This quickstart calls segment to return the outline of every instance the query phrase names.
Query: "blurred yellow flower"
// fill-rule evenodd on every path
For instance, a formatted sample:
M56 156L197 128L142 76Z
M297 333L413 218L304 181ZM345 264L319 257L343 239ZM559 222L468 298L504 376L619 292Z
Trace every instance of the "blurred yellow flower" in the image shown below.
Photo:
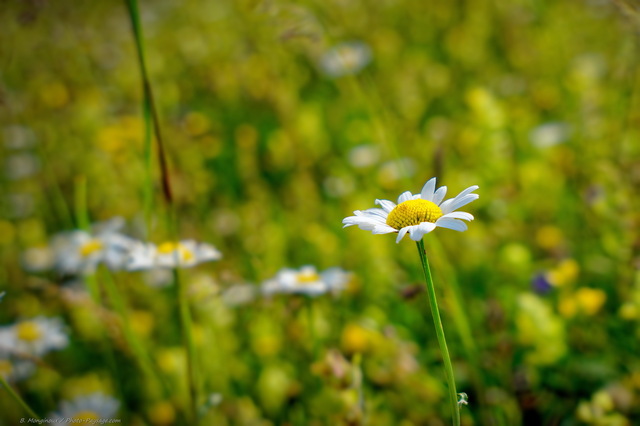
M557 287L560 287L575 283L578 277L580 269L579 264L573 259L564 259L558 266L547 273L547 278L550 284Z
M173 404L169 401L161 401L154 404L147 410L149 418L153 424L162 425L170 425L175 424L176 412Z
M372 342L371 331L355 323L348 324L343 330L341 337L341 346L344 352L349 354L364 353L370 349Z
M535 238L537 243L541 248L549 250L559 247L562 243L564 239L563 233L558 227L551 225L543 226L536 231Z
M59 108L65 106L69 101L70 96L67 87L61 82L53 82L46 85L40 89L40 97L43 104L50 107L55 108Z
M131 312L130 317L131 326L136 334L145 337L149 337L154 328L155 322L155 318L153 314L147 311L139 310L135 310Z
M185 129L190 136L196 136L201 135L205 133L210 129L211 125L209 118L201 112L194 111L187 114L184 120Z
M578 309L577 302L574 297L565 296L559 300L558 309L559 312L563 317L568 318L574 317Z
M163 372L167 373L180 374L184 373L186 358L184 348L180 347L161 348L157 353L157 359L158 365Z
M105 375L99 374L97 372L93 372L81 376L73 377L66 379L62 385L61 394L67 399L72 399L81 396L97 392L108 393L112 393L113 389L111 378Z
M586 288L581 288L576 291L575 296L581 309L583 313L590 316L596 314L602 307L606 300L606 293L599 289L588 288L584 287Z
M589 316L594 315L600 311L606 300L606 294L603 290L583 287L570 294L564 296L559 300L558 310L560 314L569 319L579 313Z
M620 317L626 320L632 320L638 318L638 306L635 304L630 302L626 302L628 303L625 303L620 307L619 312Z
M527 361L534 365L546 365L553 364L565 354L567 349L565 338L565 330L563 321L555 315L545 301L534 294L525 293L518 296L518 302L519 310L516 319L519 340L523 345L531 347L526 357Z

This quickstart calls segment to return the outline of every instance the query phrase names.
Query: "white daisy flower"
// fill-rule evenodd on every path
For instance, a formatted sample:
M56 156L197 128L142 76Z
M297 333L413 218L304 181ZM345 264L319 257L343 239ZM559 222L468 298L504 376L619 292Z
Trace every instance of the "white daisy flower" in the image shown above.
M100 392L96 392L91 394L77 397L72 400L61 402L59 412L52 413L49 418L56 420L64 420L69 421L74 424L93 424L100 423L100 420L114 420L119 408L120 402L116 399Z
M351 41L339 44L323 53L319 62L320 69L329 77L338 77L355 74L364 68L371 60L372 55L370 47L365 43L358 41Z
M149 270L157 268L188 268L204 262L218 260L222 258L222 254L212 245L205 243L200 243L193 240L185 240L178 242L165 242L156 246L151 243L137 243L129 253L128 270Z
M268 296L279 293L292 294L303 294L311 296L316 296L327 292L331 292L335 294L343 290L350 279L350 274L339 268L331 268L319 274L314 266L302 266L299 270L288 268L284 268L280 270L274 278L266 281L262 285L262 291L264 295Z
M21 354L22 356L15 354L15 334L10 327L2 327L0 330L0 375L10 382L16 382L28 378L35 370L35 365L30 359L26 359L27 354Z
M63 274L73 275L78 274L86 275L94 272L99 263L104 263L110 270L119 270L124 268L130 250L135 240L117 231L125 224L123 218L115 218L109 221L95 225L93 232L77 230L61 234L55 237L52 244L55 258L55 267Z
M17 382L30 377L35 370L35 364L29 360L21 359L16 359L9 357L0 356L0 375L3 376L6 381L11 382Z
M65 348L69 342L68 336L64 329L64 324L60 318L48 318L43 316L39 316L29 320L21 321L13 325L0 328L0 353L5 353L14 354L18 356L30 356L41 357L52 350L56 350Z
M375 203L381 207L368 209L364 211L355 210L354 215L343 219L344 227L356 225L361 229L370 231L375 234L399 233L396 240L397 244L408 232L411 239L415 241L420 241L424 235L432 231L437 227L447 228L459 231L467 231L467 226L462 220L472 221L474 217L468 213L455 211L459 208L479 198L479 194L471 193L479 188L476 184L466 189L453 198L442 202L448 189L444 186L436 189L436 178L432 178L424 186L420 194L413 194L408 191L399 196L397 205L391 201L385 200L376 200Z
M239 306L245 305L252 302L255 299L258 286L252 284L235 284L225 289L221 294L221 298L225 305L234 307Z

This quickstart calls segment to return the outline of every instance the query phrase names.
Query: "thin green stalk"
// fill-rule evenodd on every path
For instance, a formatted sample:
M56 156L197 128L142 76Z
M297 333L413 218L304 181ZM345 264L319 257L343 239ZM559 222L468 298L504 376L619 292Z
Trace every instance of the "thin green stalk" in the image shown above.
M130 321L124 297L118 288L111 274L105 273L103 276L104 289L112 304L115 308L122 321L124 335L127 341L135 355L140 367L147 376L158 381L162 385L164 390L168 392L170 388L168 384L164 381L154 365L147 348L134 331Z
M174 280L177 288L180 322L182 331L183 343L187 352L188 383L189 389L189 400L194 423L198 417L197 403L198 401L198 377L196 369L195 350L195 346L192 331L192 319L188 303L187 286L185 282L180 279L180 275L178 269L173 269Z
M454 376L453 369L446 341L438 306L435 289L431 274L423 240L417 241L417 247L420 257L423 269L430 306L435 328L440 350L442 354L449 391L449 395L452 412L454 426L460 426L460 415Z
M77 228L86 232L90 232L90 222L87 204L87 178L83 175L76 177L74 188L74 212ZM95 275L91 274L86 277L85 281L92 299L96 305L100 305L100 297L97 283Z
M454 326L460 338L467 360L471 367L470 374L470 378L476 394L482 424L492 424L498 421L487 405L486 396L486 392L483 375L483 371L479 363L477 354L479 353L476 343L478 336L471 332L470 321L466 311L463 307L462 300L462 295L456 272L446 260L441 259L440 263L442 275L446 276L447 285L444 290L444 298L449 301ZM430 240L436 251L440 251L444 250L438 238L434 236L434 238Z
M139 13L137 0L126 0L135 41L139 66L141 74L144 98L144 111L146 127L146 134L149 135L152 126L157 144L163 194L168 205L171 205L173 200L170 184L168 177L168 164L165 150L160 128L158 115L146 66L144 50L142 27L140 23ZM150 141L148 137L149 143L145 148L145 153L147 160L148 185L151 183L150 174Z
M320 347L319 346L320 343L317 338L316 330L314 326L313 303L313 298L310 296L304 296L305 303L305 307L307 320L309 333L312 343L312 350L313 360L315 361L318 359Z
M28 413L31 418L39 420L41 419L33 410L14 390L5 379L1 373L0 375L0 385L5 388L12 398Z
M168 208L167 217L169 232L173 239L177 242L177 224L175 207L169 177L167 156L161 132L159 118L145 61L142 27L140 21L138 5L137 0L125 0L128 10L135 42L142 83L144 98L143 108L145 121L145 155L146 177L145 200L146 218L149 222L151 214L152 197L151 162L151 130L155 137L158 154L161 182L164 199ZM197 419L197 406L198 396L197 373L195 366L195 348L192 332L192 321L186 291L186 284L180 280L178 271L174 268L174 278L178 293L178 306L184 344L187 352L188 376L190 408L192 413L194 423Z

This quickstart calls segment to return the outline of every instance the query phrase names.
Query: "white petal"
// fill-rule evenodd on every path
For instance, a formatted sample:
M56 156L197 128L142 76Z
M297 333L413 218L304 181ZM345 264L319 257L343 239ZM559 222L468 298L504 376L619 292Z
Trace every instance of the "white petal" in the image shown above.
M428 201L432 201L433 199L435 189L436 185L436 178L434 177L432 178L426 182L421 191L421 198Z
M415 241L418 241L423 238L424 235L432 231L436 226L435 224L428 222L423 222L423 223L409 227L410 238Z
M361 213L364 213L362 214L378 217L384 221L386 222L387 216L388 218L388 213L383 210L384 209L376 208L370 208Z
M459 212L455 211L457 212L452 212L442 216L441 218L450 218L461 219L469 221L473 220L475 218L470 213L464 212Z
M468 194L461 197L457 195L455 198L447 200L440 205L441 210L445 215L479 198L479 194Z
M378 219L374 217L362 216L353 216L344 218L342 222L345 225L342 227L346 227L354 225L358 225L359 228L365 230L373 230L376 225L382 224Z
M431 200L434 204L439 205L440 205L445 196L447 191L447 187L446 186L442 186L435 192L432 200Z
M409 227L405 227L401 229L400 229L398 233L398 236L396 240L396 243L399 243L406 234L409 229Z
M205 243L200 243L197 247L196 252L195 250L197 261L200 262L204 262L214 260L218 260L222 258L222 253L213 246L209 244Z
M403 193L398 197L398 204L413 199L413 196L411 192L407 191Z
M415 225L413 226L407 227L408 229L409 234L410 238L414 241L418 241L422 238L424 234L420 232L419 225Z
M385 225L375 225L372 231L373 234L384 234L396 232L396 229L393 228L385 224Z
M455 197L461 197L470 193L476 190L476 189L480 189L478 185L472 185L474 186L469 187L461 192Z
M436 227L437 226L433 223L429 222L423 222L418 225L423 233L424 234L426 234L432 232Z
M384 211L388 213L392 211L396 206L396 204L388 200L375 199L375 204L380 205Z
M442 217L436 221L436 226L450 229L458 231L464 231L468 229L466 224L460 220L448 217Z

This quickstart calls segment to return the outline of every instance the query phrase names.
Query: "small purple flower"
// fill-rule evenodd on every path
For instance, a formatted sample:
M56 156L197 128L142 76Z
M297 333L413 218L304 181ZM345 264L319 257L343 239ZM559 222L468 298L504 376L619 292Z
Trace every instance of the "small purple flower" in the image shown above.
M545 294L551 291L553 287L547 278L546 273L537 273L533 278L531 283L533 291L539 294Z

